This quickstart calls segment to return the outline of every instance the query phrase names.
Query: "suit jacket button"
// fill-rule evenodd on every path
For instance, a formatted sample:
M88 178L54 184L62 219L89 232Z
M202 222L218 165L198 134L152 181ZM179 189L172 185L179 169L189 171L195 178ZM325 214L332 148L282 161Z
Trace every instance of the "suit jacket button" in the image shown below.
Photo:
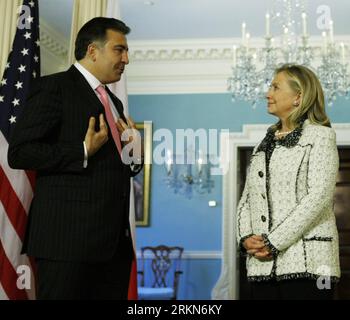
M261 217L262 222L266 222L266 218L263 214Z
M264 173L261 171L258 172L258 173L261 178L264 176Z
M266 199L266 198L265 194L261 194L262 198L265 199Z

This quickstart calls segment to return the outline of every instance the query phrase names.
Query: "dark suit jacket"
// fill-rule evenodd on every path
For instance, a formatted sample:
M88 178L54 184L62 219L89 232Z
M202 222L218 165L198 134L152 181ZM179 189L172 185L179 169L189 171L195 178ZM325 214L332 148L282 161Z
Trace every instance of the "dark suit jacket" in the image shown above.
M88 161L88 168L83 168L84 151L83 144L90 117L96 117L96 130L99 129L99 114L104 113L103 105L80 72L73 65L68 71L44 77L34 84L22 114L11 137L8 155L8 162L12 168L37 170L37 178L34 196L31 206L23 251L32 256L49 259L72 261L107 261L118 249L119 234L129 227L128 219L129 207L130 178L133 174L129 165L123 164L110 132L108 142L93 156ZM120 114L123 115L123 103L110 93L112 99Z

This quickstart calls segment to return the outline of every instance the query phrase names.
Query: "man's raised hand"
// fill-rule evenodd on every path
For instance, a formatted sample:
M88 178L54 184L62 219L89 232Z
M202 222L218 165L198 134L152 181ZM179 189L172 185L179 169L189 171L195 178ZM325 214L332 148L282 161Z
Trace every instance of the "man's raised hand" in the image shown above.
M92 116L89 121L89 125L85 138L85 143L87 150L88 156L90 157L96 153L108 140L108 128L106 122L105 122L103 114L100 114L99 119L100 127L99 131L95 132L95 125L96 119Z

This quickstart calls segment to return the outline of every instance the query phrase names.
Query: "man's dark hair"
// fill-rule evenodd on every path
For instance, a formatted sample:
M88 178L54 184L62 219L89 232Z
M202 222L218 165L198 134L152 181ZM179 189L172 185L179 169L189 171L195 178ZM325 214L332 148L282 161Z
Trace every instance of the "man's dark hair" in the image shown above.
M82 27L78 33L75 43L75 57L77 61L83 59L86 55L87 49L90 44L95 41L104 42L106 39L106 31L109 29L119 32L125 35L130 32L130 28L123 22L117 19L111 18L101 17L97 17L89 21Z

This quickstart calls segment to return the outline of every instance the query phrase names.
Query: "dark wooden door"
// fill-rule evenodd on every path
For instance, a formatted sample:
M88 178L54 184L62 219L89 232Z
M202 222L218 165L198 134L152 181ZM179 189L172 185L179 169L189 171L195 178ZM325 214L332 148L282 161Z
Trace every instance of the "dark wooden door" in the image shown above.
M334 208L339 235L340 257L341 273L342 273L340 282L337 285L335 291L335 299L350 299L350 148L338 147L340 164L336 187ZM253 148L239 148L239 163L238 167L239 183L239 194L242 194L246 178L246 171ZM240 299L250 299L250 288L246 278L245 257L240 256L240 280L239 278L240 285L239 289Z
M340 282L336 285L335 299L350 299L350 148L338 148L339 152L340 164L336 188L334 209L335 211L337 226L339 234L340 255L341 275Z

